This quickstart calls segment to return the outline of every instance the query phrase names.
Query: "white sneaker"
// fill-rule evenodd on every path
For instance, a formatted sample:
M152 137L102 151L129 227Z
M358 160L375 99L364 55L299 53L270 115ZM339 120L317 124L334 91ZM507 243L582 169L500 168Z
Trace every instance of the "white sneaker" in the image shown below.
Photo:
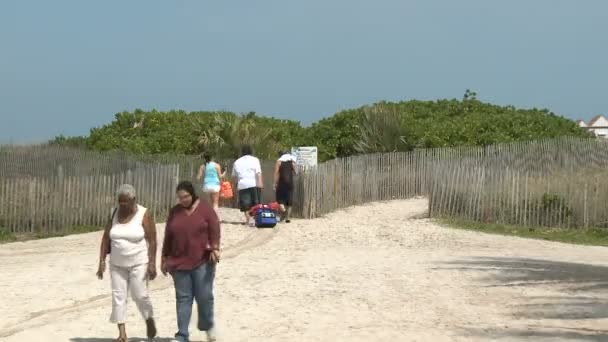
M207 338L207 342L208 341L212 342L217 341L217 332L215 328L216 327L212 327L212 328L206 331Z

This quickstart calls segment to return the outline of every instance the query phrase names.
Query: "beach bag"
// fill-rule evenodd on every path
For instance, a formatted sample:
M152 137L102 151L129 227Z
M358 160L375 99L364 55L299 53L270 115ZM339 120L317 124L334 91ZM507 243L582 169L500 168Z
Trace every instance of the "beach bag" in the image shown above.
M250 209L248 213L250 217L255 217L257 210L261 208L268 208L272 210L273 212L278 213L280 210L280 205L279 203L275 201L276 202L271 202L267 204L258 204L254 206Z
M279 203L275 201L276 202L270 202L268 205L275 213L280 211L280 205Z
M257 204L249 209L248 213L250 217L255 217L258 209L260 209L264 207L264 204Z
M230 182L229 181L225 181L221 183L220 196L225 199L230 199L234 197L232 186Z
M265 205L255 210L255 226L259 228L274 228L277 224L277 217L275 213L269 206Z

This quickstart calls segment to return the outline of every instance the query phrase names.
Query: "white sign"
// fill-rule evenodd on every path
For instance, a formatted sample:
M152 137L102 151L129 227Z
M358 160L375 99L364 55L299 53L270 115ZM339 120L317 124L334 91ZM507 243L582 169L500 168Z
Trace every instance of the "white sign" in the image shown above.
M306 147L292 147L292 155L294 155L296 159L296 164L300 166L307 167L313 167L317 166L318 160L318 150L316 146L310 146Z

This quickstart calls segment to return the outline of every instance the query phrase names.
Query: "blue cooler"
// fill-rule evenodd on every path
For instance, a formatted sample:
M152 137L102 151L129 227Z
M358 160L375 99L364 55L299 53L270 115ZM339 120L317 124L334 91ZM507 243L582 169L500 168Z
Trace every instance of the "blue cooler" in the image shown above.
M269 207L263 207L256 210L255 217L255 226L258 228L274 228L277 224L277 218L275 212Z

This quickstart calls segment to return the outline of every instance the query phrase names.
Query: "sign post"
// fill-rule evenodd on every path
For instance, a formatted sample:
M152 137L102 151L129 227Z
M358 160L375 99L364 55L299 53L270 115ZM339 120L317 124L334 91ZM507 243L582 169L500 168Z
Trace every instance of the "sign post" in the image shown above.
M318 150L316 146L308 146L304 147L293 147L291 152L296 159L296 164L301 167L305 168L305 169L317 166L318 160Z

